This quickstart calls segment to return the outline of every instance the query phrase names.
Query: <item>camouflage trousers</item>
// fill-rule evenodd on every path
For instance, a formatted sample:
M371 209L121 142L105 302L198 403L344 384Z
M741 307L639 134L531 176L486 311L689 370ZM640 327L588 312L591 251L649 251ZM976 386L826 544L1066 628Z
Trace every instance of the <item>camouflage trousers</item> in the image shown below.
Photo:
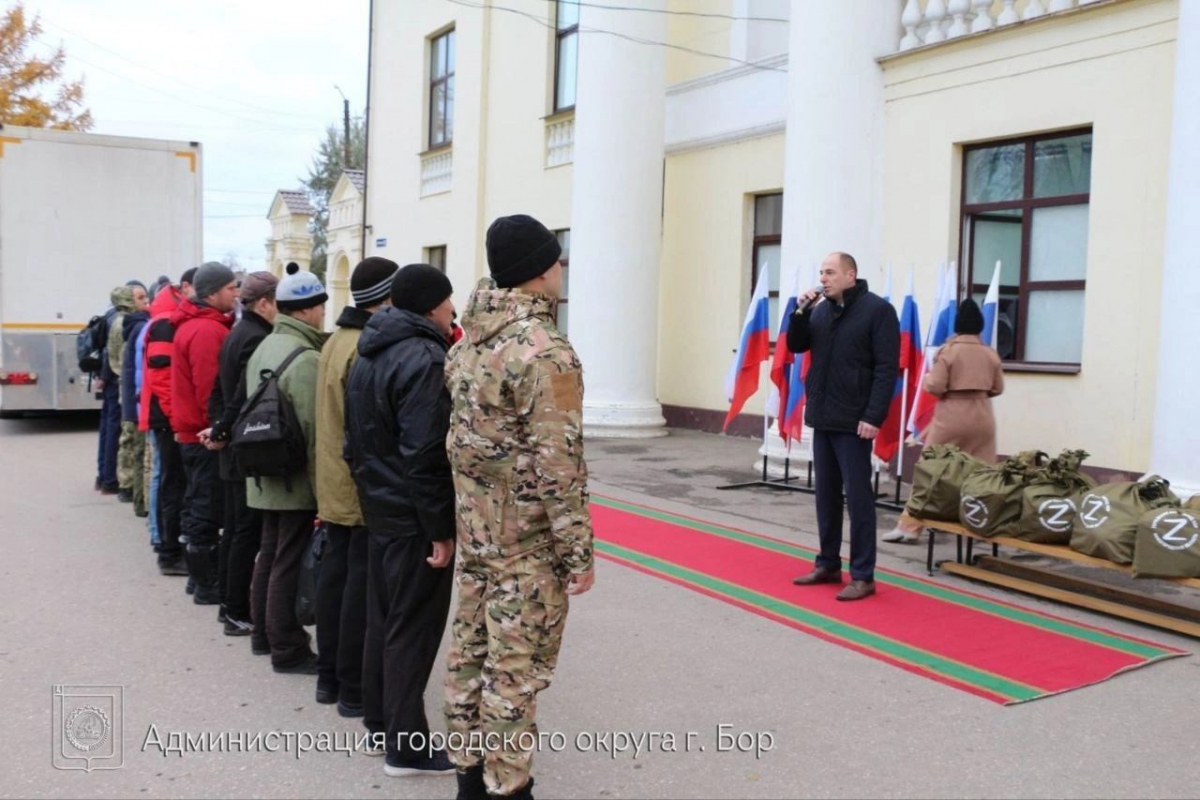
M137 429L137 424L132 422L122 422L121 433L119 441L117 473L120 488L132 490L135 513L144 516L146 509L144 470L146 435Z
M490 794L512 794L528 783L537 729L535 718L537 694L551 685L569 607L565 581L554 568L552 551L541 551L512 562L497 563L464 558L458 576L458 606L451 628L452 638L447 663L445 711L448 735L461 734L464 746L447 753L455 766L462 770L483 763L485 783Z

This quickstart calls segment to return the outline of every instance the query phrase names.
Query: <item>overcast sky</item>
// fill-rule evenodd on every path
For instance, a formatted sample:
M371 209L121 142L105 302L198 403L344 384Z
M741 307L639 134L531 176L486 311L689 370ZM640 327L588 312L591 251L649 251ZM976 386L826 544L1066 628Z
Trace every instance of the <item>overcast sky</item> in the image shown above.
M86 102L95 119L94 133L200 141L204 149L204 258L218 260L232 252L248 270L264 267L264 243L270 232L265 216L276 188L298 188L328 123L341 124L341 99L335 84L350 98L352 114L361 115L366 100L368 0L201 0L26 0L27 13L41 13L44 46L31 48L38 55L61 43L67 52L67 77L85 77Z

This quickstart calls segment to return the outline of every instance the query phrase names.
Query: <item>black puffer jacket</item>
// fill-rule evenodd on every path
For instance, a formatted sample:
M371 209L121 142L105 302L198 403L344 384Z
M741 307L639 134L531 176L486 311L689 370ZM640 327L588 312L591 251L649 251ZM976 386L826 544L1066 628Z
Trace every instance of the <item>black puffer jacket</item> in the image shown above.
M856 286L845 293L842 306L827 300L817 305L810 313L792 315L787 334L788 347L794 352L811 352L811 362L805 382L806 405L805 423L817 431L856 433L860 420L878 427L885 421L895 389L899 357L899 322L893 305L869 292L866 280L858 280Z
M136 358L136 341L149 318L148 311L138 311L125 314L123 325L124 351L122 362L121 389L122 405L122 422L130 422L136 424L139 420L139 402L140 396L136 384L137 363Z
M236 419L247 399L246 367L250 358L259 345L272 331L272 325L264 318L252 311L244 310L241 320L234 326L222 344L219 356L218 378L209 399L209 418L212 422L212 438L218 442L228 442ZM220 452L219 468L221 480L232 481L243 480L236 471L231 448L225 447Z
M373 314L358 342L358 354L347 380L345 416L346 432L345 455L356 485L367 527L375 534L390 536L421 536L433 542L455 538L455 492L446 447L451 407L450 396L443 380L447 339L428 319L410 312L388 306Z

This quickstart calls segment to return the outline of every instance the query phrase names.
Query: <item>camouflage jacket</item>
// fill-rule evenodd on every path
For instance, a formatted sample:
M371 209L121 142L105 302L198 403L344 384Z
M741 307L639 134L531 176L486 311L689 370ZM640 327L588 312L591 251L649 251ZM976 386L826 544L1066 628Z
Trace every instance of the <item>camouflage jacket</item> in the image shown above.
M459 547L465 560L509 559L552 547L562 569L581 574L593 568L593 540L582 432L583 367L570 344L554 325L555 300L511 290L499 290L490 278L483 279L473 294L463 317L464 337L450 352L445 374L453 405L447 444L456 486Z

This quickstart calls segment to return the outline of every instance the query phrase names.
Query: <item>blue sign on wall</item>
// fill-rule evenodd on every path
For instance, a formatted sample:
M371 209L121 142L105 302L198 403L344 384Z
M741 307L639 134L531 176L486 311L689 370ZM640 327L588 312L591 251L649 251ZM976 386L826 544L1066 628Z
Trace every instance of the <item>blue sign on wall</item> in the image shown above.
M387 245L387 238L377 238L375 241L375 246L379 248L386 247Z

